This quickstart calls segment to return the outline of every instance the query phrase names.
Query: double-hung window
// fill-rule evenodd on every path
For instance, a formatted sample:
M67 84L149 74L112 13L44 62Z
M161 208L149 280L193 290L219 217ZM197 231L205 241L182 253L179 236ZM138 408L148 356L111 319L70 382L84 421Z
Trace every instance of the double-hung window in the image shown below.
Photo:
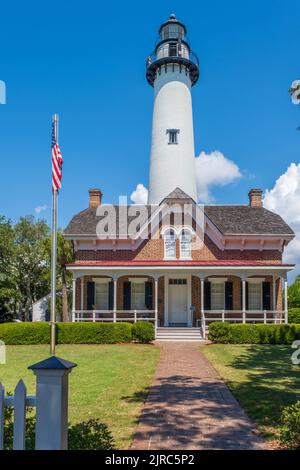
M165 257L167 259L175 259L176 257L176 235L174 229L170 229L165 232L164 237Z
M191 245L192 239L191 234L188 230L184 230L181 232L180 241L180 257L184 259L190 259L192 254Z
M225 307L225 284L222 280L222 282L216 282L212 281L211 284L211 310L223 310Z
M252 281L248 282L248 310L262 310L262 283L261 281L253 282L255 281Z

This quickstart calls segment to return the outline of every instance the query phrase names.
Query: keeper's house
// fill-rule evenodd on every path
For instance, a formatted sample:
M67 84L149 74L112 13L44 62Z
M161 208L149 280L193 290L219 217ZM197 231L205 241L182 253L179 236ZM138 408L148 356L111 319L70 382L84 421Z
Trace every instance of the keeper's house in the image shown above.
M294 266L282 263L283 248L294 238L294 233L281 217L263 208L261 189L249 190L249 205L202 205L197 203L191 88L197 82L199 74L198 61L187 40L185 26L172 15L159 29L159 38L153 54L147 58L146 71L147 80L154 89L154 102L148 204L127 206L123 205L114 206L102 204L102 192L96 188L89 191L89 207L73 217L65 231L65 237L74 243L75 262L67 267L73 274L73 298L72 321L132 321L149 319L156 324L158 338L175 337L197 338L204 335L206 326L212 321L221 320L244 322L276 322L287 321L287 274ZM285 291L285 302L282 306L282 286Z

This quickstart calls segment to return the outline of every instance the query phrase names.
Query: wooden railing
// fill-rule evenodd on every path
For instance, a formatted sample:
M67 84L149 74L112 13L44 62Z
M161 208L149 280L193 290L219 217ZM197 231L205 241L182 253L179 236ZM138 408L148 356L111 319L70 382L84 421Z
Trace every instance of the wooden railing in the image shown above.
M75 310L72 321L77 322L86 322L84 321L93 322L116 322L124 321L128 322L147 321L157 322L157 312L154 310L138 310L136 309L134 310Z
M276 324L287 323L287 316L285 311L257 310L249 310L245 311L239 310L206 310L201 313L201 318L196 320L196 325L200 327L205 330L209 323L217 321L239 323L260 323L260 322L265 324L270 323Z

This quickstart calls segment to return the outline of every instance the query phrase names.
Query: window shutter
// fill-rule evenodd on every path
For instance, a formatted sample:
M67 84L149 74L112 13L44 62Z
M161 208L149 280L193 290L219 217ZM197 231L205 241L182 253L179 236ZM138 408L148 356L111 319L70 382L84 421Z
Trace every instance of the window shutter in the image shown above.
M115 282L111 281L109 283L108 295L109 297L108 302L108 306L109 310L113 310L114 306L113 307L114 299L114 283Z
M124 310L130 310L131 308L131 284L129 281L125 281L123 285L123 306Z
M228 310L233 310L233 284L231 281L227 281L226 283L225 281L225 309Z
M206 310L210 310L211 308L211 284L209 281L205 281L204 284L204 309Z
M270 282L263 282L263 310L271 310L271 287Z
M93 282L87 282L87 310L92 310L95 302L95 283Z
M145 284L145 304L147 309L152 310L153 308L153 284L151 281L147 281Z

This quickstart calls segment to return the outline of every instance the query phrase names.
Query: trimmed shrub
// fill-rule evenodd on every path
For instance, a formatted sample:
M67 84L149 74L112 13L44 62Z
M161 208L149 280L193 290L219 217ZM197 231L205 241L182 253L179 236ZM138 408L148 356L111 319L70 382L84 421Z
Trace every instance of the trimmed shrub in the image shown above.
M84 323L79 322L75 323L57 323L57 344L104 344L127 343L132 341L132 324L123 322L117 323L92 323L88 322Z
M284 324L240 324L242 323L231 324L227 322L214 322L209 325L209 330L208 339L214 342L219 343L244 344L290 344L295 340L300 338L300 325Z
M50 339L50 327L48 323L40 322L26 322L22 323L6 323L0 324L0 339L6 343L4 344L13 345L36 344L45 344L49 343Z
M132 333L133 339L134 339L142 343L149 343L153 341L154 341L155 337L154 325L150 322L144 321L140 321L132 325Z
M300 400L293 405L285 407L282 412L281 419L282 428L280 434L280 440L282 444L289 448L294 449L300 449Z
M102 344L127 343L132 341L132 324L128 323L81 323L58 323L56 332L58 344ZM6 323L0 325L0 340L4 341L6 345L44 344L48 344L50 340L50 327L48 323L41 322L31 323Z
M288 319L289 323L298 324L300 324L300 308L291 308L290 310L289 308Z
M230 323L228 322L223 322L217 321L209 324L209 330L208 339L214 342L219 343L230 343L231 336L230 333Z

